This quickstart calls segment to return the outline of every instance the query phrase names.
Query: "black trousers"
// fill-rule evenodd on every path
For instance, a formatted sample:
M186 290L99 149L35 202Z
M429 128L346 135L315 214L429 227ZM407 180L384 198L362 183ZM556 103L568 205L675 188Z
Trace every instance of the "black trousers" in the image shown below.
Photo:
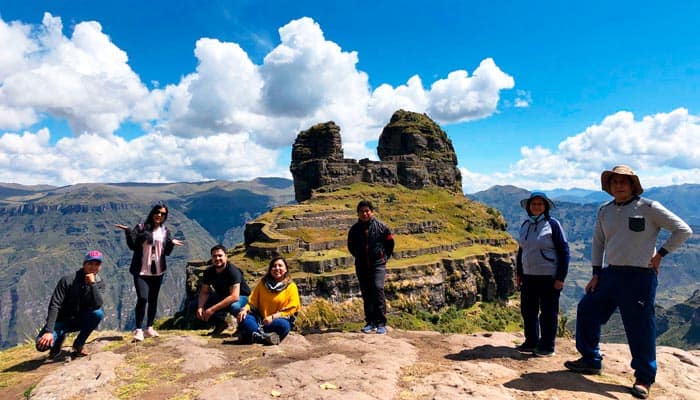
M356 272L359 282L364 305L365 320L367 324L372 324L376 326L385 326L387 321L386 318L386 302L384 288L386 273L386 264L380 264L382 265L366 267L356 265Z
M525 339L526 346L532 346L544 351L553 351L555 346L555 340L558 324L559 299L561 291L554 288L555 279L551 276L523 275L522 279L521 294L521 312L523 319Z
M143 322L147 310L147 322L146 326L152 326L154 322L157 309L158 296L163 279L163 275L155 276L134 275L134 280L137 296L137 301L135 309L135 325L137 329L144 329Z

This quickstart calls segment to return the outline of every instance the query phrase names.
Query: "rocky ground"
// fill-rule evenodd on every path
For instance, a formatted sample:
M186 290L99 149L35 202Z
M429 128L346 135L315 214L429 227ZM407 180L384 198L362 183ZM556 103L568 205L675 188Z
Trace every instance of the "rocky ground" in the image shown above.
M46 353L36 353L29 344L1 352L0 398L5 399L234 399L388 399L403 400L426 399L628 399L633 378L627 345L604 343L605 369L601 376L585 376L567 372L562 363L577 356L572 340L560 340L555 357L537 358L521 354L513 348L523 340L520 334L490 333L462 335L390 330L388 335L331 332L307 335L292 334L279 346L239 345L231 335L213 339L202 332L163 331L161 337L131 344L129 336L99 332L89 342L90 356L76 360L65 354L55 361L46 361ZM650 397L658 399L700 399L700 351L687 351L661 346L658 350L659 374Z

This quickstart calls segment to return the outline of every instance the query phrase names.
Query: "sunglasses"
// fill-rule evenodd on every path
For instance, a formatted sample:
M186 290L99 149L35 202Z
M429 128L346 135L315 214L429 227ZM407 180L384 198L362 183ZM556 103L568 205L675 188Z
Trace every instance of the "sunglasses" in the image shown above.
M156 211L153 215L155 216L160 215L167 215L167 212Z

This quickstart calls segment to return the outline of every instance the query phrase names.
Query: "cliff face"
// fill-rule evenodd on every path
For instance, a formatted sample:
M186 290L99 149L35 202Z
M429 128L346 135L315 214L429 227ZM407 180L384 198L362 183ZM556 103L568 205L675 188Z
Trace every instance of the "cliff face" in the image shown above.
M290 170L294 178L296 200L301 202L310 198L313 190L329 186L350 184L358 182L375 183L394 185L399 184L412 189L419 189L431 186L441 187L456 192L461 192L461 174L457 167L457 158L450 140L442 129L426 115L400 110L395 113L380 135L377 151L380 161L344 159L340 135L340 128L333 122L318 124L305 131L300 132L293 146Z

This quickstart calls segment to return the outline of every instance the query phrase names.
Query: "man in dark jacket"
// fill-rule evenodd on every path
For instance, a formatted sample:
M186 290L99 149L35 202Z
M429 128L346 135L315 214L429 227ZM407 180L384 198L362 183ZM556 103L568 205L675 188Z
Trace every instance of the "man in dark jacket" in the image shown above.
M354 257L356 272L360 285L361 294L363 299L366 324L362 329L362 333L370 333L374 331L379 334L386 334L386 304L384 290L384 286L386 274L386 262L393 253L394 241L390 229L383 223L373 217L374 207L370 201L362 200L357 204L358 221L349 230L347 245L350 252Z
M49 304L46 322L36 339L36 349L43 352L50 349L49 358L55 358L61 351L61 347L67 333L79 331L78 335L75 339L72 346L76 356L81 357L89 354L85 347L85 343L92 331L96 329L104 316L102 295L105 289L105 283L98 274L103 260L102 253L96 250L92 250L85 255L83 267L74 273L62 277L55 288Z

